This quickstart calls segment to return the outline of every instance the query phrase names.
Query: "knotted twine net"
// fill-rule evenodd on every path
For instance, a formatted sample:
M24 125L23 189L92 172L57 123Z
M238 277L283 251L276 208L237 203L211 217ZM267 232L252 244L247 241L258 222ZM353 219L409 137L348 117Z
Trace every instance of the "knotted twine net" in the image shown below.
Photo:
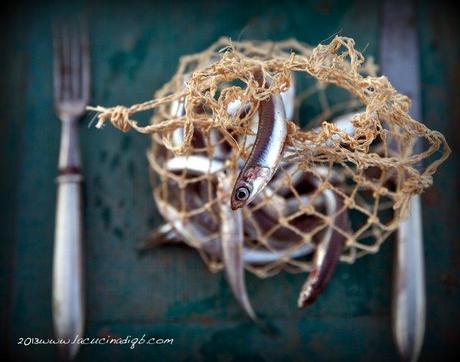
M228 175L234 180L250 152L254 138L254 129L250 127L250 120L257 111L258 101L288 90L295 74L296 84L295 120L288 122L288 134L281 167L268 187L272 192L263 192L260 198L243 209L245 221L245 250L277 253L277 257L265 263L246 263L246 269L261 277L271 276L282 270L297 272L310 270L310 257L300 251L305 245L318 243L328 227L335 227L347 240L341 260L350 264L363 255L375 253L407 214L410 197L421 193L432 184L432 177L441 163L448 157L450 150L442 134L429 129L409 116L410 99L395 90L385 76L376 77L376 66L355 49L353 39L337 36L328 44L313 48L296 40L277 42L231 42L223 37L203 52L182 57L175 75L149 101L129 107L117 106L112 108L96 107L91 109L98 112L98 128L108 121L124 132L132 128L139 132L152 135L152 145L148 153L152 174L153 192L160 211L168 205L174 208L185 226L201 224L206 234L199 238L189 237L182 241L197 249L212 271L222 268L220 253L208 245L219 238L219 224L217 206L220 201L216 193L217 174L212 169L200 175L186 170L171 172L165 164L176 157L200 155L212 160L221 157ZM327 208L323 197L325 190L331 190L342 199L342 208L348 213L349 223L345 226L331 225L333 215ZM361 109L352 119L353 133L346 132L330 121L336 116ZM321 105L304 128L298 120L299 110L308 107L313 98ZM149 125L141 126L131 118L135 113L153 109L154 114ZM249 112L228 113L229 104L237 100L250 106ZM171 112L172 103L185 100L185 115ZM270 83L262 86L253 78L256 70L261 70ZM182 129L183 141L178 144L172 140L178 129ZM414 145L421 140L424 150L415 154ZM335 88L344 90L341 97L331 96ZM287 211L285 202L294 205ZM308 84L300 90L299 84ZM418 167L423 160L423 170Z

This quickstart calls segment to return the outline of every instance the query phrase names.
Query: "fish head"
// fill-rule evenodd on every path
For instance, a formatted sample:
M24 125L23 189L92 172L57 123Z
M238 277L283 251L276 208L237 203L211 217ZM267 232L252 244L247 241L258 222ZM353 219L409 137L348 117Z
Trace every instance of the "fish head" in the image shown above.
M234 210L241 208L250 203L267 184L271 177L271 171L269 168L260 166L253 166L244 171L236 181L231 196L231 208Z

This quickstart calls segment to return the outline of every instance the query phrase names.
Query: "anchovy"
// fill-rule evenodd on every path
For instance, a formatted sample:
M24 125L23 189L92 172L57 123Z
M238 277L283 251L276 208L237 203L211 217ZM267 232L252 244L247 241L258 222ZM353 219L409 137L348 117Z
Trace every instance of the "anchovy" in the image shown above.
M291 83L289 87L285 92L281 92L280 95L282 99L284 106L287 121L288 120L292 120L293 118L295 107L295 80L293 75L291 75ZM239 111L239 117L242 118L245 116L250 109L249 103L245 104L241 107L241 100L237 99L228 103L227 109L227 113L231 116L236 116Z
M355 115L360 114L364 112L364 110L349 113L336 117L332 122L339 130L344 132L350 136L354 136L355 132L355 129L351 121ZM296 157L297 151L293 146L287 146L284 151L284 160L289 159L291 162L302 161L304 157L302 154L301 158ZM321 146L332 146L336 140L343 141L339 135L334 135L322 143ZM311 142L307 140L305 143L311 151L317 146ZM316 127L311 130L315 133L317 133L320 131L320 127Z
M179 118L186 115L186 98L180 98L182 99L173 101L170 105L170 112L171 116ZM191 142L191 145L195 148L203 149L207 146L202 132L198 130L194 130ZM174 129L171 136L172 145L175 147L181 147L184 142L184 129L182 127ZM193 108L196 113L205 113L204 106L198 105ZM204 154L204 151L199 152ZM188 77L185 78L188 79Z
M241 105L241 101L240 99L236 99L228 103L227 108L227 112L230 116L234 117L238 115L239 118L244 118L247 114L251 107L250 108L250 103L247 103L243 105Z
M189 156L180 156L168 159L165 164L165 169L171 172L179 172L183 170L199 174L211 173L215 173L224 169L224 162L214 159L210 159L204 156L200 155L191 155Z
M250 155L238 177L235 183L231 198L231 206L233 210L243 207L252 201L267 184L271 179L277 170L281 157L287 135L287 125L283 101L280 95L276 95L260 102L258 110L259 120L257 136ZM259 74L256 78L262 78ZM260 79L257 80L262 83Z
M286 119L290 121L293 119L295 108L295 79L292 73L291 76L291 80L290 87L284 92L280 93L281 98L282 98L285 110Z
M285 227L278 227L270 236L267 240L269 246L275 250L254 250L249 249L245 250L245 260L252 264L264 264L272 262L284 256L295 258L301 257L310 253L314 250L314 246L310 244L303 245L299 248L287 251L279 250L289 248L290 245L300 242L302 236ZM168 171L180 171L185 168L186 170L200 174L205 173L209 170L218 171L224 168L222 162L214 160L210 160L202 156L197 156L181 157L183 156L168 160L167 167ZM252 218L259 226L263 230L267 231L277 225L277 215L267 212L268 206L252 211ZM312 216L304 215L304 218L296 218L291 222L292 226L297 228L300 232L307 232L318 226L319 222L318 218ZM286 205L289 205L288 209L279 208L282 214L289 214L297 209L300 203L309 203L308 195L300 195L300 198L292 197L286 199ZM205 214L199 214L191 218L203 227L203 229L215 229L213 224L209 218L204 219ZM294 186L308 181L306 173L300 172L295 175L292 179ZM250 237L257 237L253 225L249 220L245 220L245 229L248 233ZM200 203L191 198L192 192L187 192L187 202L192 209L200 207ZM326 168L317 167L315 171L321 175L325 176L327 172ZM327 202L322 194L314 201L321 203ZM290 168L285 171L292 174ZM331 181L337 177L330 177ZM217 246L213 250L218 250ZM265 190L269 190L268 186Z
M142 243L136 247L137 251L142 254L148 251L148 250L156 248L163 245L170 244L179 244L183 242L183 241L172 226L168 223L161 225L146 235L143 239L143 243Z
M244 261L253 265L261 265L276 261L283 257L298 258L311 253L315 248L313 244L304 244L297 248L290 249L293 244L300 242L301 236L285 227L280 227L270 235L270 237L266 240L271 250L266 250L262 249L254 250L247 248L244 249ZM203 214L199 214L192 217L187 223L199 224L202 232L201 238L203 239L209 236L213 232L209 229L216 230L215 223ZM262 209L252 211L252 217L262 230L268 230L277 225L277 219L274 219ZM307 232L318 226L320 222L317 217L304 215L304 217L294 219L290 224L297 229L302 232ZM310 202L308 196L300 194L300 199L290 197L285 202L293 208L297 206L299 202L306 203ZM193 209L200 207L200 202L192 197L192 190L186 193L188 205ZM326 208L332 211L331 199L326 197L323 192L316 198L315 202L320 203L326 203ZM253 225L249 220L245 220L245 229L248 233L250 237L257 237ZM306 182L305 174L300 172L300 177L296 177L295 185ZM323 176L327 176L327 168L317 167L316 172ZM337 175L334 172L329 178L331 182L336 183L340 182ZM219 252L219 248L215 246L206 252L208 252L214 255ZM208 245L214 243L218 243L217 239L216 241L209 241ZM155 245L154 240L149 243ZM200 236L195 235L194 240Z
M228 194L231 186L228 180L222 172L218 177L218 195L221 199L219 203L221 226L221 235L222 257L226 276L234 295L238 302L250 317L251 319L255 320L256 316L248 297L244 276L243 243L244 243L243 224L242 210L232 211L229 205L229 198Z
M298 303L299 308L305 307L314 303L321 293L326 287L334 272L346 242L345 236L336 230L335 227L345 230L350 228L347 211L345 210L338 213L334 218L331 225L327 229L326 234L321 243L317 246L313 261L313 267L303 287L299 296ZM352 118L356 113L350 113L333 120L337 127L350 135L354 134L354 128L351 122ZM332 210L328 210L329 215L334 214L343 207L342 198L329 189L323 192L333 205ZM339 183L337 175L330 178L333 183ZM323 174L327 170L322 170Z
M170 108L170 113L172 116L179 117L183 117L185 114L185 105L183 100L176 100L171 103ZM172 142L173 146L177 147L182 146L182 145L184 141L184 132L183 128L177 128L173 131L172 136Z
M366 111L364 110L366 109L361 109L361 110L348 113L339 116L333 119L332 123L340 130L346 133L350 136L354 136L355 129L352 123L352 121L353 117ZM314 131L319 131L319 127L314 129Z
M159 245L163 242L183 240L188 244L194 246L196 240L208 240L202 246L206 252L215 256L219 257L221 253L220 244L219 240L210 238L210 235L216 235L219 225L205 212L194 215L188 218L187 222L182 222L177 209L180 205L170 201L165 201L158 199L155 194L155 200L161 201L157 206L165 220L170 224L175 226L172 231L166 225L161 226L151 233L145 240L144 247L140 250L145 250ZM315 247L311 244L305 244L298 248L291 250L269 250L259 249L255 250L245 247L243 256L245 263L256 265L261 265L271 263L283 257L299 258L312 252ZM188 185L185 192L187 212L201 207L204 203L209 201L207 198L207 186L205 181ZM278 231L272 234L266 241L272 249L281 249L293 241L293 238L298 241L299 235L287 229L288 234ZM260 226L266 230L270 227L274 225L273 219L267 211L265 207L252 212L255 215L263 214L266 215L259 220ZM202 173L200 168L195 167L191 164L185 164L186 169L194 171L198 174ZM249 225L247 229L250 235L253 230L253 225ZM199 192L199 196L195 187L191 187L200 183ZM200 159L210 161L201 156L196 156L200 158L198 164L203 165ZM305 230L305 226L299 225L294 225L295 226ZM306 220L300 222L306 224L311 224L311 222ZM189 226L190 230L182 231ZM176 196L173 200L178 199ZM204 169L208 169L208 165ZM278 241L275 237L279 237Z
M191 173L200 174L212 174L220 171L224 169L225 165L223 161L216 159L211 159L203 155L192 155L188 156L180 156L168 159L165 163L165 169L170 172L180 172L184 170ZM279 210L284 210L286 204L285 200L274 192L268 187L263 190L265 196L271 200L271 205L269 204L263 206L264 210L273 217L277 216L275 208ZM258 194L255 201L258 203L263 201L263 194Z
M336 199L330 197L330 191L323 191L312 201L309 196L319 185L319 179L314 178L303 172L292 175L292 185L297 188L299 193L298 197L289 195L283 192L286 199L286 209L283 210L284 215L288 215L299 210L300 205L314 202L315 207L320 207L325 206L329 216L336 211ZM298 234L286 227L280 226L277 218L272 218L261 210L252 211L252 220L256 223L263 233L275 228L270 234L269 242L271 247L278 248L288 248L301 241L302 236ZM322 222L318 216L304 214L290 221L290 224L299 231L303 233L307 233L320 226ZM315 167L315 171L320 177L324 177L328 176L330 183L337 185L343 183L343 181L336 172L329 172L327 168L321 167ZM255 238L258 236L250 220L245 220L247 226L245 230L248 232L249 236ZM303 190L299 188L300 184L304 185L307 182L311 183L312 189L308 188ZM307 244L312 248L304 254L307 254L315 249L312 244ZM327 240L330 235L326 233L323 237L323 240ZM349 226L347 214L345 214L346 225ZM286 172L291 173L290 168L286 168Z
M331 225L329 225L321 242L317 245L313 260L313 268L310 272L306 281L302 288L298 301L299 309L312 304L326 287L334 271L339 260L345 244L345 237L334 228L346 229L348 220L346 210L340 212L333 220ZM330 190L325 190L324 193L332 207L328 207L328 216L333 215L344 206L340 197Z
M221 132L217 129L211 128L209 132L209 141L213 148L211 157L216 160L224 160L228 159L232 151L232 147L225 138Z
M140 250L146 250L149 248L155 247L160 244L155 239L159 233L161 238L166 238L172 241L181 240L193 247L198 247L195 240L206 240L201 246L208 253L215 256L221 256L220 240L217 237L217 233L212 233L206 226L196 220L192 220L182 221L179 211L175 208L154 195L159 212L166 221L174 229L174 233L166 225L162 225L152 232L145 240L144 245L140 247ZM243 247L243 260L245 264L256 265L263 265L275 262L283 257L298 258L309 254L314 250L314 246L310 244L305 244L300 247L291 251L277 251L254 249ZM168 233L164 236L160 234Z
M217 172L222 169L223 165L220 161L207 159L202 156L189 156L188 161L186 157L168 160L167 168L171 171L179 171L185 168L190 171L198 173L210 172ZM280 251L280 252L268 250L258 250L244 249L244 259L247 263L256 265L269 263L275 261L281 257L286 256L286 252ZM306 244L294 251L288 255L293 258L299 257L309 253L315 249L311 244ZM338 122L341 127L345 128L349 127L352 114L346 116L342 126L342 122ZM201 228L201 237L207 237L205 236L210 233L205 228ZM296 201L290 199L289 206L294 203L295 206ZM352 131L348 131L348 133L352 133Z
M170 112L171 116L179 117L183 117L185 114L185 98L180 98L182 99L173 101L170 105ZM176 128L172 134L172 140L173 146L178 147L182 146L184 139L184 128ZM184 83L188 81L191 75L187 73L182 76Z
M181 237L182 240L193 247L202 247L210 253L213 254L220 254L220 247L215 241L218 235L217 233L212 233L204 226L197 222L193 222L189 220L185 221L183 220L179 211L172 206L162 200L154 193L154 197L159 211L162 216L174 229ZM203 245L198 245L196 241L202 241Z
M313 252L315 248L312 244L303 244L300 246L292 250L271 250L253 249L245 247L243 249L243 260L245 264L254 265L264 265L275 262L285 257L294 259L303 257ZM183 241L185 241L183 235L177 233L175 229L170 232L166 231L168 224L164 224L156 229L146 237L143 244L137 249L141 252L143 252L161 245L163 241L166 243L177 243ZM215 252L218 248L213 244L220 244L219 240L215 239L204 246L206 252L214 256L219 256L221 252ZM206 231L206 234L203 234L202 238L209 237L209 231ZM277 242L270 238L268 241L270 245ZM166 236L160 235L164 232L168 232ZM183 226L186 227L190 221L189 221ZM187 242L185 242L190 245L192 243ZM160 237L160 241L156 239ZM167 241L163 239L167 237Z
M208 156L204 149L206 148L206 143L209 142L214 145L211 157L217 160L226 160L232 149L229 143L224 138L222 134L216 129L213 128L209 130L209 140L206 141L203 133L195 129L192 140L192 146L195 148L199 148L204 150L197 153L204 156ZM170 110L171 115L178 117L183 117L185 114L185 100L176 100L171 103ZM184 141L184 128L177 128L172 132L171 139L172 145L175 147L179 147L183 145ZM204 110L198 108L195 110L199 113Z

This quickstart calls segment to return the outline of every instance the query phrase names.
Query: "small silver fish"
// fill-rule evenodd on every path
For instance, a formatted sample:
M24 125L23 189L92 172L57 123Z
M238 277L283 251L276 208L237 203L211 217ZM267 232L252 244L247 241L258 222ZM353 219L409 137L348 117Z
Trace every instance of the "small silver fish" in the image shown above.
M280 93L280 95L283 101L286 117L287 120L292 120L294 115L295 107L295 78L291 73L291 84L289 88L285 91ZM236 99L228 103L227 109L227 113L231 116L236 116L237 114L241 117L246 115L250 108L250 105L248 104L241 105L241 99Z
M216 241L218 235L217 233L213 233L208 230L202 225L200 223L188 221L183 221L180 213L172 206L162 200L154 194L155 201L159 212L162 216L174 229L180 236L180 239L193 247L203 247L208 252L215 255L221 253L220 246ZM197 244L197 241L202 242L202 244Z
M170 109L169 111L171 116L176 117L183 117L185 114L185 98L181 98L183 99L173 101L170 105ZM173 146L178 147L182 146L184 141L184 128L176 128L172 134L172 142ZM189 79L191 74L187 73L182 76L184 85Z
M291 248L292 244L300 242L300 236L287 228L278 228L267 240L270 250L261 249L253 250L249 248L244 249L244 261L253 265L261 265L270 263L284 257L297 258L307 255L314 250L313 244L304 244L297 248ZM253 220L264 230L268 230L276 225L279 212L283 214L292 213L285 209L289 202L291 211L301 202L308 203L308 197L304 196L294 200L289 198L285 199L272 191L268 185L264 190L264 193L271 198L271 205L267 204L258 210L253 211ZM213 159L213 160L201 155L194 155L190 156L181 156L169 159L166 163L166 169L171 172L180 172L184 169L191 173L202 174L218 172L224 169L224 162ZM207 231L209 235L214 229L205 218L205 214L200 214L193 217L194 218L187 223L194 222L200 223L200 230ZM299 225L294 225L304 231L311 230L318 223L311 220L299 220ZM257 237L252 223L245 219L245 228L251 237ZM188 197L188 205L193 209L202 206L192 198ZM153 246L159 243L150 239L154 234L160 239L166 238L158 235L153 232L147 241L149 245ZM255 203L262 202L262 196L260 193L256 198ZM324 199L321 194L315 201L322 203ZM215 246L212 250L219 250ZM302 178L296 181L301 182ZM287 173L291 168L287 168ZM187 196L191 196L190 191Z
M176 100L171 103L170 108L170 113L172 116L179 117L183 117L185 114L185 106L184 101L183 101ZM172 142L173 146L178 147L182 146L184 141L184 132L183 128L177 128L173 131L172 136Z
M184 170L198 174L215 173L224 169L225 164L221 161L216 159L211 159L206 157L202 155L191 155L187 156L180 156L171 158L166 161L165 165L165 169L170 172L180 172Z
M210 142L213 146L214 144L212 158L215 159L222 160L227 159L231 151L231 147L225 140L220 132L216 129L213 128L209 130L209 140L206 140L203 133L195 129L191 144L196 148L205 148L207 143ZM182 99L173 101L170 106L170 115L177 117L182 117L186 115L186 100ZM177 128L172 133L171 140L172 145L177 148L182 146L184 143L184 128ZM205 111L199 106L194 110L198 113ZM208 156L205 151L199 153Z
M231 188L230 180L221 172L218 176L218 196L220 199L219 205L221 225L221 235L222 254L225 273L233 293L238 302L250 317L251 319L255 320L256 316L249 300L244 277L243 245L244 241L243 224L242 209L234 211L230 208L229 201L229 195Z
M336 267L345 244L345 238L341 233L336 230L336 227L343 230L347 228L348 219L346 209L334 217L333 223L329 225L322 240L318 245L313 260L313 268L310 272L306 281L302 288L298 301L299 309L312 304L326 287ZM334 215L342 208L343 203L340 197L330 190L322 191L328 199L329 206L328 209L328 215Z
M291 84L289 88L284 92L280 93L280 95L282 98L285 110L286 118L286 119L290 121L292 120L294 116L295 106L295 79L293 74L291 74Z
M283 101L280 95L276 95L260 102L258 111L259 117L257 136L250 155L238 177L235 182L231 197L231 206L233 210L243 207L252 201L267 184L271 179L275 173L281 160L281 157L287 135L287 125ZM262 83L261 79L261 75L257 75L259 83Z
M360 110L348 113L335 117L332 121L333 124L340 130L346 133L350 136L354 136L355 129L352 123L353 117L357 115L365 112L365 109L360 109ZM319 127L314 129L314 131L319 131Z
M217 234L208 229L206 223L198 221L198 214L194 221L189 220L184 223L181 219L179 211L169 204L164 202L155 196L156 203L159 211L168 224L160 226L146 237L145 242L139 249L143 251L157 246L164 241L170 242L182 241L193 247L201 247L208 253L214 256L221 256L220 241ZM298 258L310 254L315 248L310 244L305 244L295 250L277 251L257 249L256 250L245 247L243 249L243 260L245 264L256 265L263 265L275 262L283 257ZM196 245L196 240L207 240L201 245ZM156 240L159 236L160 241Z
M329 200L328 215L335 215L331 225L327 228L326 233L321 243L317 246L313 261L313 267L303 287L299 296L298 303L299 309L312 304L318 297L325 288L330 280L342 253L346 241L345 236L335 229L338 228L345 230L350 229L350 225L346 209L336 215L337 211L341 210L343 206L343 202L341 197L331 190L322 191ZM334 122L339 128L352 135L354 130L351 120L356 113L351 113L335 119ZM338 183L343 182L337 174L333 173L330 179L332 183ZM329 170L321 168L319 173L324 175Z
M335 185L343 184L344 180L341 175L324 167L315 167L310 173L298 172L295 166L287 166L283 172L289 175L293 187L297 188L302 186L303 190L296 196L289 196L290 189L285 190L280 188L283 176L280 176L267 186L274 184L285 198L286 204L285 209L279 209L281 214L288 215L294 212L297 212L300 206L310 204L312 201L316 209L324 206L329 214L333 213L336 207L336 202L335 198L331 198L331 191L322 192L311 200L309 195L315 191L318 187L322 178L328 178L331 183ZM251 238L256 238L259 236L254 227L254 223L257 224L257 228L263 233L270 230L270 236L266 241L270 250L276 252L282 257L298 258L308 254L315 250L315 244L303 244L298 248L294 247L301 242L302 237L288 228L279 225L278 217L273 218L264 208L251 211L251 218L245 218L245 230ZM321 219L315 216L304 215L291 221L291 225L301 232L308 233L321 225ZM331 234L327 233L321 237L326 243ZM312 184L305 189L305 183Z
M272 263L284 258L300 258L310 254L314 251L314 246L311 244L302 244L301 246L295 249L279 250L273 250L253 249L245 247L243 249L243 260L245 264L254 265L264 265ZM193 245L189 242L187 242L182 234L178 234L176 230L168 224L163 224L153 231L144 239L144 243L138 247L139 252L143 252L155 248L163 244L185 242L189 245ZM206 252L214 256L220 256L221 251L217 251L219 247L211 244L220 244L219 240L216 239L207 243L203 247ZM271 238L268 241L270 245L277 243L278 241ZM190 223L194 224L197 222L188 221L187 224L183 224L185 228ZM207 230L203 237L204 238L209 236L210 231Z
M171 158L165 162L165 169L170 172L180 172L184 170L197 174L211 174L216 173L224 169L225 163L219 159L213 158L211 159L203 155L191 155L187 156L180 156ZM263 207L267 213L274 217L278 216L275 209L282 210L285 208L286 202L283 198L279 196L268 187L263 190L263 196L260 192L256 197L256 202L262 202L264 195L270 199L271 204L264 205Z
M165 169L171 172L181 172L184 170L198 175L210 173L216 173L224 170L224 162L214 159L210 159L201 155L175 157L168 160L165 165ZM270 204L264 204L259 210L255 211L255 217L262 220L261 222L267 224L267 219L272 227L279 214L276 210L284 210L286 202L286 200L270 190L267 186L263 192L265 196L271 199ZM290 230L285 228L276 232L267 241L270 246L275 249L281 249L289 245L286 242L298 241L299 236ZM259 264L268 263L277 259L271 251L256 250L258 252L253 252L248 248L245 254L251 263L254 261ZM192 217L187 221L200 224L200 228L204 227L211 232L215 230L214 223L210 220L207 213L201 213ZM192 190L186 192L186 199L187 205L191 210L200 208L204 202L209 202L209 200L204 200L200 201L193 197L194 193ZM164 235L164 230L157 230L148 237L148 243L153 246L160 243L160 241L169 237L169 235ZM307 248L300 248L292 252L293 257L299 257L309 253L313 250L312 246ZM248 228L249 234L255 236L252 229L245 218L245 226ZM255 203L263 202L263 195L259 194L256 198ZM281 258L283 251L280 251L277 255ZM155 236L159 241L157 242L151 239ZM276 240L277 235L282 241L281 243ZM278 247L278 243L283 245ZM202 183L208 181L199 181ZM265 225L269 228L271 226Z

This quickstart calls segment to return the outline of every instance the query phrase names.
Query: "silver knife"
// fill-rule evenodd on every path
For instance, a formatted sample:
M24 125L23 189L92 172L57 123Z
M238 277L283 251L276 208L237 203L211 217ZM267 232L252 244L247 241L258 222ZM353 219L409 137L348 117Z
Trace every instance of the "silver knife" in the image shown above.
M400 225L398 230L394 271L393 294L393 333L401 358L406 361L416 361L419 356L423 342L425 326L426 303L423 246L423 233L420 195L412 198L410 204L410 214ZM395 88L400 92L410 97L412 101L411 116L417 120L421 120L420 81L419 74L419 55L417 39L415 6L413 1L405 1L385 0L383 3L380 48L382 73L387 76ZM418 142L413 150L418 153L422 145Z

